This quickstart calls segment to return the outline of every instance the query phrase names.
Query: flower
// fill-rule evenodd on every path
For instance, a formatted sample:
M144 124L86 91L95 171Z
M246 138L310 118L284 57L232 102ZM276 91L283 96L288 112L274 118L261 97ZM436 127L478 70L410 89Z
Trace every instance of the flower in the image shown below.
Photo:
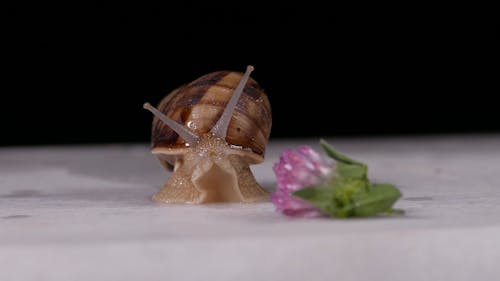
M276 206L278 211L288 216L301 217L316 217L324 214L307 202L290 194L296 191L314 185L318 185L329 179L335 169L335 162L331 159L326 159L321 156L309 146L301 146L296 149L289 149L285 150L281 153L279 162L274 164L273 170L277 179L277 189L271 196L272 201Z
M309 146L301 146L296 149L288 149L282 152L279 162L274 165L273 169L277 179L278 188L272 195L272 201L276 206L277 211L289 216L304 217L330 216L338 218L375 216L381 214L403 214L403 211L392 207L402 195L396 186L386 183L372 183L368 178L368 165L353 159L336 150L322 138L319 143L329 158L323 158Z

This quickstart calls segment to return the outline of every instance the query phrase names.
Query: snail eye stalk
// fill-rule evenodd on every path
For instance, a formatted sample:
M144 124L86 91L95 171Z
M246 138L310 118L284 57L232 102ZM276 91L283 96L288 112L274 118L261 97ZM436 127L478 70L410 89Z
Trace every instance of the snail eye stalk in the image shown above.
M143 106L143 108L151 112L164 123L168 126L173 130L191 146L193 146L198 142L199 138L199 136L184 126L178 123L165 115L150 104L146 102Z
M233 113L238 101L241 96L252 71L254 70L254 66L248 65L246 71L242 78L234 91L232 96L225 108L222 115L214 126L212 127L211 132L214 136L224 139L226 138L227 132Z

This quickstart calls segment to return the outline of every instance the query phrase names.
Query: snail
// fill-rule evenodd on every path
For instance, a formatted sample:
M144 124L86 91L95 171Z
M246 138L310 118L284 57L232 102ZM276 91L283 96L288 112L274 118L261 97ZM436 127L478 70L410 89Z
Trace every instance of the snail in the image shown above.
M202 76L190 83L179 87L163 98L156 109L147 102L143 107L154 114L152 126L151 152L156 155L163 167L172 172L169 176L162 189L153 196L154 201L166 203L187 203L194 204L224 202L253 202L264 201L269 198L268 192L258 184L251 170L250 165L262 163L272 124L271 107L267 96L257 82L250 77L254 66L248 66L245 73L228 71L218 71Z

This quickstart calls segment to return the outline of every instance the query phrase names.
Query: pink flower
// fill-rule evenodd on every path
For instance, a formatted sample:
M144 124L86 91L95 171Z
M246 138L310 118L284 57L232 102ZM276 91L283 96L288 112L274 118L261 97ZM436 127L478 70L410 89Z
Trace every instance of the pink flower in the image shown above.
M288 216L305 217L314 217L324 215L319 211L311 205L305 201L292 195L293 192L310 186L320 184L327 180L335 169L335 163L330 159L326 159L321 156L309 146L301 146L296 149L287 149L281 153L279 162L274 164L273 170L277 179L278 188L271 196L272 201L276 206L278 211Z

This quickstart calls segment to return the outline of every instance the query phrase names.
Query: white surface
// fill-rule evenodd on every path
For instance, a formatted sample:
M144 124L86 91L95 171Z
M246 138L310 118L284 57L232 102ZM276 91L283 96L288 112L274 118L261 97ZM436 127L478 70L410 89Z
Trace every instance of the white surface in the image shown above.
M151 202L150 197L161 186L168 176L149 152L148 145L115 145L75 147L0 148L0 280L249 280L498 280L500 273L500 135L478 137L468 136L391 139L328 139L330 143L342 151L370 165L369 178L374 181L390 182L399 186L404 196L395 204L407 212L402 217L343 220L327 219L291 219L276 213L271 203L197 206L164 205ZM275 182L271 168L284 148L306 143L318 148L318 140L310 139L296 142L270 141L265 163L253 167L257 180L270 190L274 189Z

